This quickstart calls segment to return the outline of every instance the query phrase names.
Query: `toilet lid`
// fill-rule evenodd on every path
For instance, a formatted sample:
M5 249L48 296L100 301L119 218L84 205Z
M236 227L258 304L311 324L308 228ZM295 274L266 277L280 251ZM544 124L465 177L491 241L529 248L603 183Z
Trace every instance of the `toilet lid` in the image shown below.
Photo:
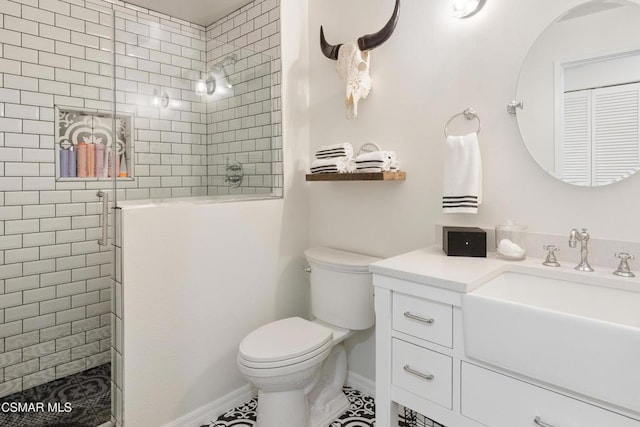
M266 363L284 361L307 354L327 345L332 339L333 330L323 326L298 317L294 317L276 321L263 326L255 330L245 337L240 344L239 351L243 359L250 362Z

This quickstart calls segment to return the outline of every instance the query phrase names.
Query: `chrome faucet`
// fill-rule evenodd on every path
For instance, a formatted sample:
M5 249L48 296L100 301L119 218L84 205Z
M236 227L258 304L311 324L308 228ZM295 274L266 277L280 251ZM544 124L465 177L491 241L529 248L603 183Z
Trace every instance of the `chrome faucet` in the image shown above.
M581 248L580 252L581 256L581 261L574 269L585 272L592 272L595 270L589 265L588 258L588 241L590 238L586 228L582 228L580 232L576 229L572 229L570 233L569 240L569 248L575 248L578 240L581 242Z

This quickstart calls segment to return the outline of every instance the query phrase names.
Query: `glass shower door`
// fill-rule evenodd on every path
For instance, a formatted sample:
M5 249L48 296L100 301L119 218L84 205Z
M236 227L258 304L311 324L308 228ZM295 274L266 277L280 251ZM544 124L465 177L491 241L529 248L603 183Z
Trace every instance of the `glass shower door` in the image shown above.
M109 164L117 163L116 148L125 132L119 134L118 119L114 115L113 10L109 3L82 2L82 7L70 2L41 2L37 8L18 1L8 0L0 3L0 13L4 18L2 31L0 109L0 400L41 403L44 410L14 413L0 412L0 425L68 425L80 422L97 426L110 419L111 299L113 256L111 219L115 196L115 173L109 173Z

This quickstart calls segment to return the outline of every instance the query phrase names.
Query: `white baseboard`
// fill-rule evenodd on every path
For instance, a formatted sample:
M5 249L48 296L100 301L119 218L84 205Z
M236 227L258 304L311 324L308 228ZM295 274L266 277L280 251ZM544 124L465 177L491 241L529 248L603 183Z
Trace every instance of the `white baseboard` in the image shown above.
M164 425L163 427L199 427L214 420L219 416L229 410L236 407L252 398L254 395L252 388L248 384L236 390L187 414L175 420Z
M369 379L363 376L352 371L348 371L347 385L356 389L366 394L375 398L375 381Z

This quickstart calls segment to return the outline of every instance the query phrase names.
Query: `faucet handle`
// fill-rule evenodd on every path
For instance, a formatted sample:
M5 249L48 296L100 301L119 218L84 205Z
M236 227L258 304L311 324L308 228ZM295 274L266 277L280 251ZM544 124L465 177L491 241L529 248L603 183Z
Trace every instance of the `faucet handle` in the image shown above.
M622 261L633 260L635 259L634 255L624 252L620 252L622 253L615 253L615 257L621 260Z
M616 252L615 257L619 259L620 261L619 265L616 271L613 272L613 274L618 276L625 277L635 277L635 274L631 272L628 262L630 260L634 260L635 258L633 255L625 252L617 253Z
M542 248L547 251L547 255L546 259L542 264L546 266L556 267L560 267L560 265L556 258L555 253L555 252L559 250L558 246L552 245L546 245Z

